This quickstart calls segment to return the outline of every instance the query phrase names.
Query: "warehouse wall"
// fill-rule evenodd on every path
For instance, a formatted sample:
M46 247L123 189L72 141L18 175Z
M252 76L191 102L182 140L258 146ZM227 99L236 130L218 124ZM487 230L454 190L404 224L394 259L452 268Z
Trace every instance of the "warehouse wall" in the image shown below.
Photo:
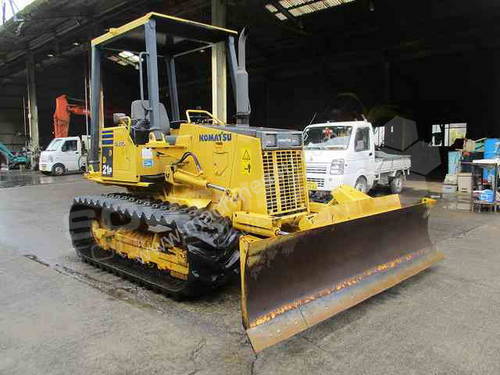
M299 71L287 71L284 76L273 74L263 75L253 74L250 66L251 96L254 122L260 125L298 129L303 129L315 115L318 116L341 104L338 95L347 96L355 94L369 110L372 106L381 105L384 93L382 68L376 65L355 69L331 70L326 67L321 70L313 69L309 72Z
M52 131L53 115L55 108L55 98L63 93L74 98L84 99L85 56L74 59L67 59L42 63L36 62L36 83L39 124L40 144L42 148L46 147L53 137ZM4 143L14 151L19 150L29 138L24 136L25 130L23 111L23 96L27 96L25 74L20 74L12 79L12 83L8 83L2 86L0 97L0 142ZM79 135L85 133L85 118L74 115L70 128L70 135Z
M37 90L39 117L40 144L42 148L46 147L53 137L53 114L55 110L55 101L56 97L65 94L72 98L84 99L85 95L84 90L84 83L86 60L84 55L79 58L67 59L48 65L37 65ZM72 116L69 132L70 136L85 134L85 118L80 116Z
M13 151L19 151L25 144L25 139L24 134L25 130L23 110L23 97L25 94L24 85L20 84L19 85L5 84L0 93L0 141Z
M253 107L253 117L256 123L280 127L300 128L309 121L314 113L328 107L338 94L349 92L357 95L367 109L387 104L392 105L403 116L417 120L421 139L431 140L432 124L464 122L468 124L468 136L475 139L483 137L500 137L500 128L497 117L497 104L500 99L500 49L427 57L409 61L395 62L391 64L390 88L391 96L385 101L386 87L384 68L379 64L348 68L306 72L288 72L289 76L281 78L275 75L251 75L251 96Z

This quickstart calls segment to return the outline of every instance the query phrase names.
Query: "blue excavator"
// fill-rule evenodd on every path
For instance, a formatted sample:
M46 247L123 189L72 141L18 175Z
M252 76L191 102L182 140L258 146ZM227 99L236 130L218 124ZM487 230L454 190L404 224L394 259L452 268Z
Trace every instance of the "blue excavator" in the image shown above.
M25 152L18 153L14 153L7 148L4 144L0 142L0 165L3 163L7 164L9 169L16 169L22 166L29 167L29 158Z

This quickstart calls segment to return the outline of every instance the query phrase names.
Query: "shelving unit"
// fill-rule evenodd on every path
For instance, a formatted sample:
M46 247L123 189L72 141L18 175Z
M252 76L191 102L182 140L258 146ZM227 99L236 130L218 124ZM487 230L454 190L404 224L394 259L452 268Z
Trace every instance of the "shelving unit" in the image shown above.
M480 160L476 160L472 162L462 162L462 165L470 165L472 174L471 183L471 211L476 211L481 212L485 207L492 211L497 212L500 202L497 198L497 194L499 185L499 175L500 159L484 159ZM474 191L483 190L487 185L495 194L493 202L479 200L474 197ZM483 181L483 169L493 169L494 171L492 183L484 184Z

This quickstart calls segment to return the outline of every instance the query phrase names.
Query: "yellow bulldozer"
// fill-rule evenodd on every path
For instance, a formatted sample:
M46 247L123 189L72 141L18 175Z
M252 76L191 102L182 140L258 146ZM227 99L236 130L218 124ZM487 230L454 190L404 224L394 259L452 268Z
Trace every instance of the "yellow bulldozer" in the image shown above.
M430 242L427 228L429 211L434 202L428 198L405 208L397 195L374 198L344 185L332 193L333 199L327 203L310 202L306 180L301 131L249 126L250 108L247 72L245 66L245 34L222 28L156 13L149 13L140 18L92 40L91 125L92 141L86 178L97 183L125 187L127 192L75 197L70 214L70 232L76 252L85 261L177 298L190 297L213 291L240 273L242 321L254 350L259 351L296 334L424 270L443 257ZM225 123L205 110L187 110L185 119L180 118L175 66L177 57L212 47L215 43L225 43L236 111L233 124ZM139 73L140 99L132 102L130 114L114 114L112 124L105 126L103 118L102 61L121 50L135 55ZM171 112L170 116L160 100L159 66L164 69Z

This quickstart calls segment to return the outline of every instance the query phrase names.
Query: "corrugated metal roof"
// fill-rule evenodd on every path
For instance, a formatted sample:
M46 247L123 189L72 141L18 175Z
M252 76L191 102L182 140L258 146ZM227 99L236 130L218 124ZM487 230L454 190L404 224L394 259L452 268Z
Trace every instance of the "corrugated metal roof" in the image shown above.
M57 60L53 57L81 54L86 47L88 40L105 32L105 28L122 24L143 15L146 9L150 9L147 0L59 0L55 1L41 0L34 0L17 14L21 22L15 22L12 18L0 26L0 82L15 73L21 73L25 66L25 56L29 53L33 53L37 62ZM206 0L169 0L168 5L177 11L167 13L182 16L186 12L210 6L210 2Z
M281 10L277 8L278 7L271 3L266 4L266 9L280 20L284 20L289 19L282 13L286 11L290 14L295 17L297 17L308 14L349 3L355 0L280 0L278 4L286 10Z

